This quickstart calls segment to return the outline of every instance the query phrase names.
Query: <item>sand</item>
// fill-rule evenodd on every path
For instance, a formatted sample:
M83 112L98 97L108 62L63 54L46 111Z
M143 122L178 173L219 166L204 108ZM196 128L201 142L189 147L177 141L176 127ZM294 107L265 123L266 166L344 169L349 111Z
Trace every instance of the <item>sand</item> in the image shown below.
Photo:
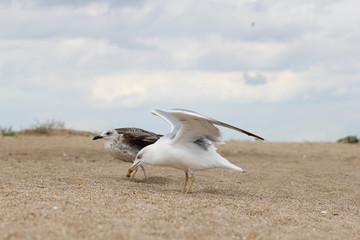
M225 169L214 169L197 173L195 184L191 193L186 195L181 193L184 173L176 169L146 166L149 181L145 182L141 170L134 179L127 179L125 175L129 164L114 159L105 152L102 141L92 141L92 136L56 135L54 136L28 136L0 137L0 239L264 239L360 239L360 144L326 143L268 143L231 141L224 145L218 146L219 152L233 163L245 169L247 173L241 173Z

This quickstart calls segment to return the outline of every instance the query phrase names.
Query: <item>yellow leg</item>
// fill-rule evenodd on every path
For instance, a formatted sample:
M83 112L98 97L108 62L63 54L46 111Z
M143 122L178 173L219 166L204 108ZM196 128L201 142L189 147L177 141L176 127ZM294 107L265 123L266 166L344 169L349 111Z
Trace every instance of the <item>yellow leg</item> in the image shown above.
M195 182L195 177L193 173L191 175L191 180L188 188L185 193L186 195L189 191L190 192L194 182Z
M141 164L140 166L144 174L145 180L146 182L148 180L145 170L145 169Z
M185 174L185 179L184 186L182 192L183 193L187 192L186 189L187 184L189 179L188 173L186 171Z

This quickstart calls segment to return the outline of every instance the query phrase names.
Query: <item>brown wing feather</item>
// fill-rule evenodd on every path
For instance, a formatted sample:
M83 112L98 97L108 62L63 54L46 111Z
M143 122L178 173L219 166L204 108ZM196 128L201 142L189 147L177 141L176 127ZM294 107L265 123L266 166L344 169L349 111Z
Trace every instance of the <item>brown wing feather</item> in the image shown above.
M139 150L147 146L156 142L163 135L161 135L148 131L138 128L117 128L119 129L115 129L119 134L123 134L124 136L124 142L132 146L139 148Z

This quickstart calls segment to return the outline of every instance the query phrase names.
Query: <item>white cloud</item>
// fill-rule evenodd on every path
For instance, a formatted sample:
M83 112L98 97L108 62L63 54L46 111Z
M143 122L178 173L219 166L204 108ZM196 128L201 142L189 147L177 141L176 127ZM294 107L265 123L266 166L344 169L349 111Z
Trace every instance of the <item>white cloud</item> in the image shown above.
M288 71L279 72L275 73L271 72L261 72L269 80L265 83L260 85L248 85L244 79L242 72L215 72L183 71L181 72L162 72L124 73L108 76L104 76L97 78L92 89L93 97L96 101L100 101L105 106L135 107L150 103L157 104L160 102L165 101L176 103L193 101L197 100L233 102L270 102L285 101L293 98L310 88L311 82L308 82L292 72Z
M110 43L105 40L97 40L81 38L73 38L69 39L59 39L59 40L55 49L59 56L64 57L68 59L78 59L79 63L84 64L102 57L108 57L115 56L121 54L120 49L116 46Z
M177 38L144 38L138 39L138 42L155 49L158 55L169 60L168 65L171 64L172 68L179 69L194 69L198 68L205 69L209 71L228 71L229 68L234 70L251 69L261 69L278 68L282 63L282 59L291 53L292 49L292 45L285 43L267 42L269 43L246 41L239 40L237 41L226 40L222 36L213 34L204 37L203 39Z
M85 14L94 17L100 16L106 14L109 10L109 5L106 3L102 2L96 3L98 2L93 2L86 6L82 6L76 9L75 12L76 13Z

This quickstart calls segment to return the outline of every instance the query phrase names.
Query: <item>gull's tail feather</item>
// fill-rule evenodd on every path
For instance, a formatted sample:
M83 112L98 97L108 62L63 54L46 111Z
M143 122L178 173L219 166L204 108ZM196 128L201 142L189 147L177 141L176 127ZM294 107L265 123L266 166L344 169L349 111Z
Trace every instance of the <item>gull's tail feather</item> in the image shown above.
M230 163L231 164L225 166L227 167L234 170L242 172L243 172L245 171L241 168L235 165Z
M226 159L225 158L221 158L223 159L222 162L222 167L228 168L236 171L244 172L246 171L241 168L233 164Z

